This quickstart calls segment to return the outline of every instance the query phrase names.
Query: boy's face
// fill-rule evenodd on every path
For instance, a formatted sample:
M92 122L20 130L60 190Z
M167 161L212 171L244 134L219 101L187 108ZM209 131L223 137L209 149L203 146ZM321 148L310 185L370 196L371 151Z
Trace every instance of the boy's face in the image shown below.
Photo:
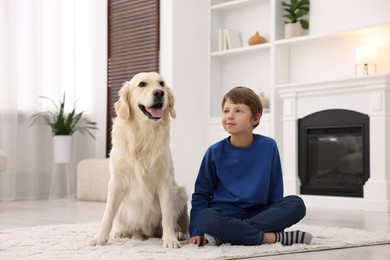
M253 126L258 123L260 119L260 115L253 117L250 108L246 105L241 103L235 104L232 103L231 100L227 99L224 104L222 113L223 112L221 121L224 128L229 134L233 135L247 133L252 134L253 130Z

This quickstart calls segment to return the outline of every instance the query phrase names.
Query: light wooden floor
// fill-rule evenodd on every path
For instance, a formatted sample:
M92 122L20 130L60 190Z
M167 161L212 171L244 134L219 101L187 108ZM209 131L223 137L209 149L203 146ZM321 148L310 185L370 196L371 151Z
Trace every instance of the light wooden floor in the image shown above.
M40 200L36 201L28 201L0 202L0 229L41 225L83 223L100 221L103 214L105 204L97 202L89 202L73 200ZM359 211L335 210L329 210L309 208L307 211L307 215L301 222L307 224L354 228L375 231L385 231L390 232L390 213L367 212ZM318 252L294 254L265 257L257 258L260 259L304 260L313 259L319 260L326 259L331 259L342 260L349 259L358 260L362 259L367 260L386 260L390 259L390 245L363 247L348 249L322 251Z

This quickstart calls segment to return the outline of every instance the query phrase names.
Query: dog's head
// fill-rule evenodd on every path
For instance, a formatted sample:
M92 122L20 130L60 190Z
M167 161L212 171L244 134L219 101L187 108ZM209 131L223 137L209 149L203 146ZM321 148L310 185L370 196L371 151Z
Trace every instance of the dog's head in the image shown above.
M167 86L166 82L160 74L155 72L144 72L135 75L130 81L125 82L119 92L119 99L115 104L116 113L118 117L126 120L131 118L132 116L141 117L152 120L157 121L163 118L168 120L169 113L173 119L177 116L174 107L174 97L171 88Z

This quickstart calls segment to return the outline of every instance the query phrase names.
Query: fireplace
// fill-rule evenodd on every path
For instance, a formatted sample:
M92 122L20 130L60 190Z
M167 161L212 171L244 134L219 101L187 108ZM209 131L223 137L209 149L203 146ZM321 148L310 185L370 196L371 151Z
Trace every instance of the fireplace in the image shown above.
M349 110L337 109L331 109L314 113L298 120L298 174L301 181L300 193L303 194L333 196L356 197L363 197L363 187L369 176L369 119L368 115Z
M275 134L280 145L282 163L285 194L298 194L303 198L307 207L349 209L390 212L390 74L355 78L281 85L274 86L282 102L282 106L276 106L276 114L281 113L283 117L280 125L276 125ZM361 164L355 162L353 167L348 167L346 172L342 171L333 165L326 166L330 161L319 162L322 166L314 166L300 162L299 148L301 138L299 132L300 126L305 119L329 110L335 110L337 115L331 114L320 120L311 120L306 127L307 138L310 143L310 162L314 161L312 151L316 145L322 147L317 149L317 153L322 153L339 158L341 156L333 153L334 145L329 143L343 140L351 140L363 148L362 154L348 155L355 158L363 157ZM319 172L324 168L323 174L334 178L327 182L316 178L303 177L299 164ZM333 197L328 194L330 188L338 185L339 179L348 173L350 178L344 178L342 183L345 188L341 196L340 191L332 191ZM356 117L369 117L369 124L356 124ZM313 187L319 183L324 184L323 189L315 191L318 195L314 195L312 190L308 189ZM363 169L362 177L358 170L354 173L350 172L350 168ZM344 119L336 119L340 113L347 113ZM309 145L305 145L307 154ZM315 183L303 183L308 180ZM353 187L349 190L345 187ZM369 138L365 137L369 134Z

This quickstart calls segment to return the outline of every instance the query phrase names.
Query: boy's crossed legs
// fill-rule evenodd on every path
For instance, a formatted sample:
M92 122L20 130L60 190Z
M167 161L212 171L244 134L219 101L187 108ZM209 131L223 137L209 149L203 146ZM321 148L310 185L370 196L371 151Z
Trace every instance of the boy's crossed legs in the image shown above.
M219 245L223 243L230 243L234 245L259 245L265 243L269 244L279 242L285 245L290 245L296 243L310 244L312 237L310 233L298 230L284 233L284 229L289 227L298 222L305 216L306 210L304 203L300 197L292 195L284 198L278 203L265 208L248 217L241 219L228 216L220 210L211 208L204 210L199 217L199 221L198 226L200 231L204 233L205 238L208 240L210 245Z

